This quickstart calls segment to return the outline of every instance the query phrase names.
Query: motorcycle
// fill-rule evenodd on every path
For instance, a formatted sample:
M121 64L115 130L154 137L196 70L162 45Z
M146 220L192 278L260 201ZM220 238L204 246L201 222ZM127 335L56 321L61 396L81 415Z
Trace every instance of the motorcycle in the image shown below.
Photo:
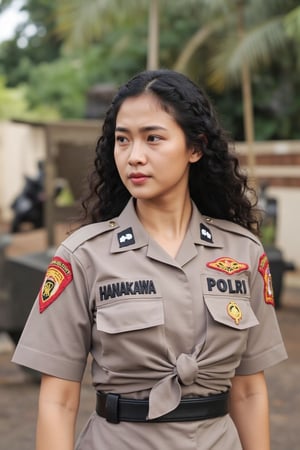
M23 188L19 195L16 197L11 206L14 212L14 216L10 228L11 233L16 233L22 231L24 224L29 224L31 228L35 229L43 227L44 221L44 202L45 198L44 183L44 171L43 162L38 162L38 175L34 178L25 175L25 180Z

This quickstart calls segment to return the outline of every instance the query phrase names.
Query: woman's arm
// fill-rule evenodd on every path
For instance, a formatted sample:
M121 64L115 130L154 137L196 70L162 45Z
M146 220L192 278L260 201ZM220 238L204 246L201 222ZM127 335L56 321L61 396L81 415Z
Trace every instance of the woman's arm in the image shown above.
M237 428L240 438L242 444L243 450L270 450L269 412L268 396L264 373L260 372L252 375L234 377L232 381L232 387L230 395L230 414Z
M36 450L74 450L74 445L75 428L80 396L81 383L61 379L43 374L42 378L39 399L39 407L37 424L36 445Z

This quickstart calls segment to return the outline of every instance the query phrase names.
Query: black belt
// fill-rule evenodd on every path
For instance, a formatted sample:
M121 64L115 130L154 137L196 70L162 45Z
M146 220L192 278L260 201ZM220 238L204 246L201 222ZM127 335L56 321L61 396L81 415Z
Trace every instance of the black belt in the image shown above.
M111 393L106 394L97 391L96 411L98 415L104 418L109 422L114 423L119 423L120 421L135 422L171 422L192 421L203 420L223 416L228 413L228 400L229 392L227 392L206 397L201 397L183 398L176 409L156 419L148 420L146 418L148 414L149 404L148 400L131 399L120 397L120 395Z

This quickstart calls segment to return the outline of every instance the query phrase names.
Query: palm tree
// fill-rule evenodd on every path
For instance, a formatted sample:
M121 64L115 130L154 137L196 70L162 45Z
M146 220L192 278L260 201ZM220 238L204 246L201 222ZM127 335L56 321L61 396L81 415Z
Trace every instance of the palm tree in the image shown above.
M203 0L202 5L207 7L208 22L193 35L180 54L174 66L175 70L187 71L188 62L196 51L210 39L214 42L214 50L209 61L210 72L209 70L208 83L215 89L221 91L230 83L241 83L243 99L245 140L248 144L248 166L250 175L254 180L255 155L253 150L254 134L254 124L251 85L251 71L255 72L259 70L262 65L268 65L286 46L291 39L300 39L300 8L294 1L294 8L286 4L285 0L268 1L252 0L247 2L243 0Z
M151 0L149 8L149 16L148 39L148 46L147 69L157 69L159 66L159 0Z
M291 1L287 4L286 0L249 0L190 0L186 1L184 7L188 4L199 5L199 10L205 12L197 30L183 48L174 64L174 69L188 73L189 62L201 46L208 45L211 55L208 60L208 83L215 89L221 91L231 83L237 83L242 85L244 111L244 122L245 136L249 146L249 152L248 165L253 176L255 163L252 145L254 138L251 85L250 73L258 71L262 65L266 66L283 50L291 39L300 39L300 8L297 0ZM155 68L159 66L158 50L159 46L159 4L174 5L175 0L150 0L127 0L125 5L123 0L92 0L83 2L79 0L61 0L58 4L58 14L60 30L67 37L67 44L75 46L86 44L99 37L113 26L120 26L125 22L139 20L147 14L149 17L148 50L147 68Z
M162 6L171 8L175 5L182 5L182 0L125 0L87 0L83 3L82 0L57 0L57 10L58 32L65 40L67 48L83 47L89 45L93 40L101 38L105 33L110 31L112 27L122 27L125 23L134 25L137 21L142 20L148 15L148 38L147 69L154 69L159 67L159 20ZM184 6L201 4L201 0L185 0Z
M263 65L267 65L278 52L283 50L290 40L300 36L300 8L297 0L286 2L286 0L251 0L247 1L235 0L185 0L183 7L199 5L197 10L205 11L205 15L199 13L200 20L199 28L182 48L174 65L175 69L184 72L188 72L188 63L198 49L205 44L209 44L211 56L208 61L209 67L208 82L214 89L223 90L227 84L240 82L242 65L246 63L251 71L256 71ZM112 27L121 27L125 22L133 24L149 15L149 22L148 67L155 67L159 66L158 50L159 46L159 8L163 6L172 8L176 4L183 5L181 0L113 0L59 0L57 4L59 30L66 40L68 46L78 47L86 45L110 31ZM244 33L241 39L239 20L241 4L243 4L244 18Z
M66 38L66 47L79 47L84 46L91 42L95 39L99 38L113 26L122 26L125 21L133 23L148 12L149 19L148 32L148 44L147 67L153 69L159 67L159 0L151 0L150 2L145 0L127 0L126 3L121 0L95 0L82 2L81 0L63 0L58 3L57 13L58 21L58 32ZM131 14L127 14L130 10Z
M285 15L285 26L288 36L289 36L293 39L300 41L300 6L297 6Z
M293 39L300 38L300 7L297 0L290 2L283 0L252 0L248 1L242 0L199 0L198 2L205 11L205 21L194 35L190 39L182 49L173 67L178 70L187 71L188 63L198 49L209 41L214 42L210 47L212 55L209 62L210 69L208 82L218 90L223 90L228 83L240 82L241 65L246 62L251 70L256 71L263 65L268 65L277 54ZM244 29L243 36L240 35L240 14L241 6L243 7L244 23Z

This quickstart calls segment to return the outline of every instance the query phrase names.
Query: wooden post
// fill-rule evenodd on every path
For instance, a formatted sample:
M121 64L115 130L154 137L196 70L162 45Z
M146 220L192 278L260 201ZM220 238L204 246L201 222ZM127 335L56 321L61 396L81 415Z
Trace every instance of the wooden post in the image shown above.
M254 142L255 138L254 133L254 126L253 107L252 100L251 77L249 68L247 62L242 62L241 79L242 89L243 109L244 131L245 137L245 141L248 147L247 160L249 178L252 185L255 185L255 171L256 161L254 149ZM244 35L244 0L238 0L238 31L240 39L242 39Z
M46 198L44 215L46 232L47 236L47 247L52 249L55 245L55 232L54 228L55 224L54 209L54 181L56 176L55 161L55 157L57 149L54 142L51 127L47 124L44 125L46 140L46 149L45 172L45 186Z
M158 58L159 50L159 0L151 0L149 8L149 18L148 39L148 43L147 66L147 70L157 69L159 65L159 56Z

